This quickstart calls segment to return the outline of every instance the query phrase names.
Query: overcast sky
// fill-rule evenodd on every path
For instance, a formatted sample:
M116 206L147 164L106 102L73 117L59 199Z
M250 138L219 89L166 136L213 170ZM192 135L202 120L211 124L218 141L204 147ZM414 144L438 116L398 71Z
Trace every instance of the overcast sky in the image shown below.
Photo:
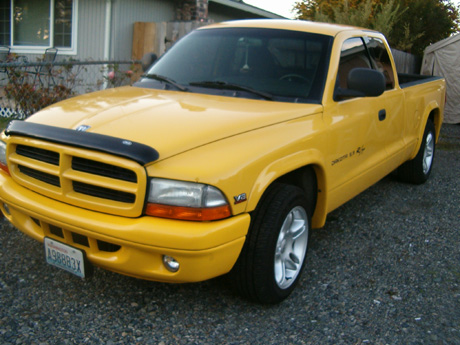
M293 7L296 2L301 0L244 0L245 3L249 4L268 11L281 15L288 18L294 18L294 14L291 11ZM457 0L452 2L460 5L460 0Z

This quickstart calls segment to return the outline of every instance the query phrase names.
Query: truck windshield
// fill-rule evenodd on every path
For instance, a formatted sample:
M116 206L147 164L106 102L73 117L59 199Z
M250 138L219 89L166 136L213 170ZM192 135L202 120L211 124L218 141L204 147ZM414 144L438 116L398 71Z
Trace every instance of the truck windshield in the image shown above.
M151 67L140 81L135 86L173 89L182 91L288 102L320 103L322 96L328 66L331 37L327 36L286 30L250 28L220 28L196 30L179 41Z

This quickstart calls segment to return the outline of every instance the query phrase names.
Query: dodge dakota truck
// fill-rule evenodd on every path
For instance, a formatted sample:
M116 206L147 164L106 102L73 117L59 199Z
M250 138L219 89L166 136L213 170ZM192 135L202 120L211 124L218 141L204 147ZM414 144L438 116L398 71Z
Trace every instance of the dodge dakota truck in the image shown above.
M46 262L85 278L94 266L138 278L163 282L196 282L227 274L242 296L261 303L277 303L288 297L298 282L305 265L311 229L324 227L327 214L392 172L408 183L421 184L427 180L432 169L436 143L442 123L445 98L445 81L440 78L398 74L386 38L378 32L351 27L291 20L247 20L215 24L192 31L152 64L134 85L74 97L41 110L26 120L11 122L2 135L0 143L0 208L6 218L22 232L43 243Z

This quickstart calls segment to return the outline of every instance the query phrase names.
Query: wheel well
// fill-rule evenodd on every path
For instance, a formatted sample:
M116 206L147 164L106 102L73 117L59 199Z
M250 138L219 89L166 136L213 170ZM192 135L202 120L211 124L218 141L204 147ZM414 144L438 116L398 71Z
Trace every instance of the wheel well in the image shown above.
M312 217L316 208L318 197L318 180L317 175L315 169L313 165L309 165L298 169L280 177L273 182L277 183L276 182L293 185L298 187L302 189L305 193L309 201L309 213Z
M431 120L433 123L435 127L436 134L436 138L438 138L440 131L440 124L441 126L440 120L441 122L440 116L440 112L439 108L436 108L431 111L428 117L428 120Z

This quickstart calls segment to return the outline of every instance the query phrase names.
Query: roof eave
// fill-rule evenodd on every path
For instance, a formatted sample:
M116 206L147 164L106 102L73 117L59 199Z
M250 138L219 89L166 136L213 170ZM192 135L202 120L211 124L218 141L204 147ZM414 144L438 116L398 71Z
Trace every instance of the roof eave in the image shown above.
M209 0L209 2L212 2L220 4L229 7L239 10L254 14L262 17L276 19L285 19L286 17L267 11L251 5L247 4L243 2L239 2L231 0Z

